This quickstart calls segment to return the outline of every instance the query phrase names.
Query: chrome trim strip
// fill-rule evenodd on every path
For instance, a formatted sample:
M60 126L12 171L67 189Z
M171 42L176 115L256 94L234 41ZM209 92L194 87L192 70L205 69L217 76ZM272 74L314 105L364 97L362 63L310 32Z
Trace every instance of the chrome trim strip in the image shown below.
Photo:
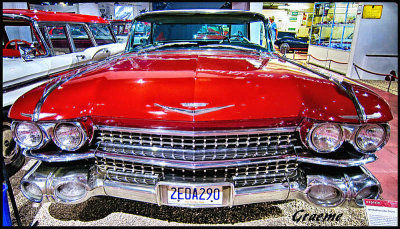
M281 161L296 160L297 157L294 155L285 155L265 157L256 158L236 159L229 160L207 161L185 161L156 158L128 155L124 155L118 154L99 151L95 151L95 156L101 158L105 158L110 159L127 161L137 163L153 165L164 167L167 167L183 169L189 169L196 170L212 168L231 167L243 166L248 165L256 164L265 163L273 161Z
M73 152L58 151L40 152L33 152L30 150L24 149L22 153L28 157L48 162L64 162L73 161L98 157L103 158L128 161L133 162L166 167L188 169L195 169L216 168L238 166L244 166L254 164L267 163L273 161L279 161L296 160L299 162L340 167L349 167L360 166L377 160L377 156L373 154L366 154L360 158L348 159L328 159L314 156L307 153L301 153L297 156L293 154L289 155L283 155L264 157L237 159L223 160L209 161L190 161L166 159L129 155L121 155L123 154L105 152L97 150L91 150L84 152L77 153Z
M210 108L201 109L195 110L186 109L171 107L166 106L155 103L153 104L166 110L175 112L188 115L194 116L203 114L216 111L227 108L235 106L234 104L225 106Z
M22 151L22 154L27 157L46 162L67 162L81 160L86 159L95 158L95 154L94 151L90 151L82 153L68 152L63 151L61 150L57 151L37 152L33 152L30 150L26 149Z
M278 145L278 147L274 146L270 147L243 147L239 148L209 149L190 149L170 148L166 148L151 146L143 146L127 145L123 145L112 143L95 143L100 145L98 146L101 147L110 147L122 149L122 150L127 149L133 150L136 149L141 151L158 152L158 151L163 152L181 152L184 154L188 153L193 155L196 153L202 154L207 153L220 153L239 152L260 151L266 151L271 150L275 151L287 149L294 149L295 145ZM129 153L126 154L129 155Z
M381 113L377 112L376 113L368 115L366 115L366 119L377 119L381 117L382 117ZM358 116L350 115L342 115L338 116L346 119L358 119Z
M376 161L377 160L377 156L373 154L369 154L368 156L367 154L357 159L345 159L347 160L341 159L328 159L312 156L304 155L300 155L296 158L299 162L329 166L344 167L350 167L359 166Z
M357 111L357 115L359 116L359 120L363 122L364 122L368 119L367 118L364 107L362 106L357 97L355 94L354 90L352 85L346 82L341 82L341 86L342 85L348 90L345 90L345 91L353 102ZM348 89L349 88L351 89Z
M39 119L41 118L52 117L58 115L55 113L42 113L39 115ZM25 117L32 118L33 116L33 114L21 113L20 114L20 115Z
M155 134L165 135L188 136L209 136L232 135L251 134L272 133L295 132L297 127L288 127L261 129L243 129L227 130L205 131L192 131L172 130L168 130L160 128L152 129L137 128L119 127L108 126L98 125L97 128L101 131L114 131L134 133Z

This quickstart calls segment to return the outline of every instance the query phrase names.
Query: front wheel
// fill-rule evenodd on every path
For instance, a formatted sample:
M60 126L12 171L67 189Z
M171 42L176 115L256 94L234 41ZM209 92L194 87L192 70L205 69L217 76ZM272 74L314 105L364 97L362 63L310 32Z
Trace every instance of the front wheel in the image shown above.
M23 155L22 154L20 147L17 145L12 136L11 128L11 124L9 122L3 121L3 128L2 132L3 138L3 153L4 161L9 178L10 177L16 173L23 165L25 161L25 159Z

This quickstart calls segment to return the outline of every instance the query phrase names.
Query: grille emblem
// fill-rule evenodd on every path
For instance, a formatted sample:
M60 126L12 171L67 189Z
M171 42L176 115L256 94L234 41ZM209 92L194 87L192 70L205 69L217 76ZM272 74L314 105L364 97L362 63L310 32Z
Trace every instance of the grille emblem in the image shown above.
M236 106L232 104L232 105L223 106L219 107L207 108L195 110L179 108L174 107L170 107L154 103L154 105L162 108L166 110L167 110L183 114L194 116L211 112L220 110L226 108ZM187 107L194 108L207 106L206 105L209 103L181 103L182 106Z

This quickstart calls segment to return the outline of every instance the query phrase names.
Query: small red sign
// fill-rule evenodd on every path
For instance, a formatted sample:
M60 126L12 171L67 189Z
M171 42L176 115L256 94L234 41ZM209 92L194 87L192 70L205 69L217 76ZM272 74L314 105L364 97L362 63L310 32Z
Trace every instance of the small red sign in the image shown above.
M398 202L396 201L377 200L369 199L364 199L364 202L366 206L374 206L383 207L398 208Z

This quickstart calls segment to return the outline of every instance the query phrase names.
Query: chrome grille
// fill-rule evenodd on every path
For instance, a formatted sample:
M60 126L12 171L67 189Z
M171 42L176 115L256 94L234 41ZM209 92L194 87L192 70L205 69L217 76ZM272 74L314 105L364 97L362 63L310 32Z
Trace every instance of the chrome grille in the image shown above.
M155 185L157 181L161 181L165 180L172 181L202 182L225 181L233 182L235 187L239 187L277 183L282 183L295 177L297 172L297 163L296 159L280 159L258 164L236 167L204 169L192 170L194 169L181 169L141 164L132 162L96 157L96 166L106 175L107 179L123 182L151 185Z
M301 146L296 132L258 133L247 133L234 134L228 133L224 135L202 136L182 136L162 134L139 133L121 130L117 130L99 129L95 134L95 140L98 150L121 154L178 160L201 161L249 158L281 155L293 153L295 146Z

